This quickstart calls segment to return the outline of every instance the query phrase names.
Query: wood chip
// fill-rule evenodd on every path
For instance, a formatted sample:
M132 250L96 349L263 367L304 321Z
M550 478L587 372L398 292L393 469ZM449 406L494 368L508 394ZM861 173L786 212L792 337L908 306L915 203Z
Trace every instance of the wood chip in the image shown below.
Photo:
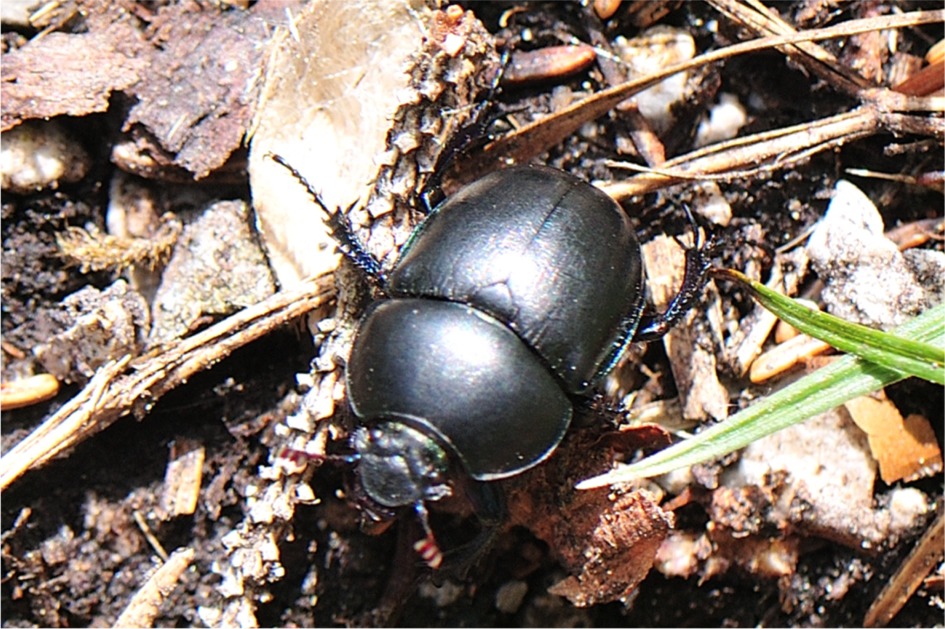
M190 565L194 558L195 550L188 548L182 548L173 552L167 562L157 569L132 598L128 605L115 622L115 627L151 627L160 610L160 605L176 585L180 577Z
M910 481L941 472L943 468L943 460L934 431L928 420L920 415L910 415L904 419L893 403L880 392L879 397L860 397L849 401L844 405L854 421L867 435L871 451L879 466L882 480L888 484L903 480Z
M203 464L205 459L205 448L198 443L188 440L181 440L171 445L171 459L166 466L164 484L160 504L165 519L181 515L190 515L195 512L202 481Z
M673 517L658 506L657 497L645 490L611 491L577 491L574 487L577 480L598 473L611 466L617 444L623 437L611 438L594 426L570 435L548 461L508 481L505 486L511 524L525 526L537 537L546 543L570 576L553 586L551 592L569 599L573 605L587 606L620 600L627 601L652 567L658 549L672 527ZM636 438L650 439L645 435L626 435L640 447L645 447Z
M2 99L4 103L0 130L5 131L28 119L46 119L61 115L79 116L107 110L111 93L128 89L141 79L141 75L147 71L148 59L137 54L144 46L137 28L124 21L119 21L108 29L80 34L51 33L44 38L3 55Z
M259 79L266 49L259 43L267 40L272 16L266 15L266 2L248 11L218 11L190 6L186 3L172 3L157 11L152 29L157 33L145 59L148 69L142 80L128 91L136 100L125 123L126 130L137 124L142 125L173 158L174 164L185 169L197 179L205 177L224 164L234 151L241 147L249 126L258 97Z
M600 519L589 527L584 543L574 547L583 553L583 562L572 556L572 575L548 588L550 593L566 597L574 605L582 607L614 600L627 600L652 567L656 554L670 527L671 519L643 492L635 492L618 497L609 511L602 511ZM589 519L583 524L592 524Z

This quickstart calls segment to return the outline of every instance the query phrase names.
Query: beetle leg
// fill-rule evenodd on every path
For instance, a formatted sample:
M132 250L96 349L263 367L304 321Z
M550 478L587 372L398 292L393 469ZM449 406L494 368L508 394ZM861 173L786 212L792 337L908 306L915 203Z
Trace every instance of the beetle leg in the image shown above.
M444 564L434 576L434 584L449 578L460 581L466 581L470 573L489 552L498 538L501 526L508 519L504 493L494 482L467 481L465 491L481 526L481 530L473 540L446 552Z
M443 559L443 555L436 541L429 523L429 516L426 508L422 501L415 503L415 510L422 526L425 532L425 537L414 544L414 549L431 569L436 570L441 566Z
M501 525L507 517L504 495L493 483L476 482L469 485L467 493L482 527L481 531L474 540L458 548L448 551L446 557L447 564L442 572L462 580L466 579L469 572L491 548L496 539ZM437 543L429 523L429 516L424 502L418 502L413 506L425 533L425 537L414 544L414 549L431 569L438 570L443 566L444 555Z
M355 206L353 202L344 213L337 208L333 211L328 208L312 185L295 167L290 164L280 155L269 153L268 156L288 170L303 185L319 207L323 210L324 216L323 220L328 227L339 251L375 285L382 288L386 286L386 277L380 261L369 252L356 236L346 214Z
M475 106L468 122L453 135L440 152L429 177L418 195L422 205L421 211L427 215L443 199L443 193L441 187L442 178L448 167L456 157L468 151L476 141L485 138L485 130L497 119L493 113L495 97L499 90L500 83L511 60L511 50L507 48L501 55L499 68L484 99Z
M480 522L485 529L497 529L507 519L507 510L504 492L500 487L493 482L471 481L466 488L466 493Z
M662 337L683 318L699 299L705 286L710 266L710 259L718 244L716 233L710 232L704 241L701 237L701 231L688 207L684 207L687 217L694 231L695 244L691 247L685 247L685 270L682 284L678 292L664 312L653 315L643 315L631 342L649 342Z

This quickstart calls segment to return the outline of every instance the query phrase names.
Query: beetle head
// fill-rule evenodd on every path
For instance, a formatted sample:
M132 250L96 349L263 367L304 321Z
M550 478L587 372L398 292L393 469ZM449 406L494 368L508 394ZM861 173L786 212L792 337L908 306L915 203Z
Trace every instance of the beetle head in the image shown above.
M353 434L351 443L357 452L358 468L360 483L367 496L381 506L393 508L412 505L427 536L415 544L414 548L431 568L438 569L442 561L442 555L431 530L425 501L442 499L452 493L447 483L448 461L447 454L437 442L422 432L397 421L387 421L368 427L360 427Z
M388 421L369 427L359 427L352 436L352 444L358 454L358 471L361 484L366 494L373 500L386 507L397 507L415 505L430 500L440 500L451 493L447 481L448 461L446 453L438 443L420 431L398 422Z

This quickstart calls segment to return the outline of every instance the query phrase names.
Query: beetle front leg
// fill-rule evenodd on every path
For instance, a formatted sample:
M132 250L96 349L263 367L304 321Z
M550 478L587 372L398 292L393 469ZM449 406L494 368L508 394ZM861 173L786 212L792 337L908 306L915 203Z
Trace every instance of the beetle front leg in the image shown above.
M490 551L497 540L502 526L508 518L504 492L496 483L473 481L466 482L465 492L472 505L475 514L481 527L480 531L472 541L446 552L441 565L434 576L435 582L450 578L460 581L468 581L469 574Z
M503 491L493 483L479 482L471 482L467 484L466 492L482 528L479 534L470 542L458 548L443 553L439 547L429 523L429 514L422 500L414 505L414 510L425 533L424 538L415 542L414 549L428 567L439 572L440 577L447 576L466 581L469 573L489 551L497 539L501 526L507 518L507 511Z

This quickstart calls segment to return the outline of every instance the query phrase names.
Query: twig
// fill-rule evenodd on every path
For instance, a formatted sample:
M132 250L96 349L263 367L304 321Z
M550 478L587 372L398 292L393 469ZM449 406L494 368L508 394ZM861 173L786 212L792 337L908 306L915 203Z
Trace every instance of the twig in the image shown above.
M669 66L657 73L604 90L550 116L526 125L486 146L482 153L464 162L462 181L472 180L495 168L497 164L523 163L562 141L587 122L602 116L624 100L658 83L675 74L747 53L807 42L838 38L879 30L901 28L945 21L945 10L912 12L903 14L851 20L835 26L807 31L791 35L759 38L700 55L690 60ZM871 100L877 94L889 91L865 89L859 95L866 100Z
M934 566L941 562L943 557L943 542L945 542L945 521L939 505L940 513L900 567L881 592L869 609L864 620L864 627L885 626L899 612Z
M939 135L945 133L945 121L901 114L887 113L872 105L866 105L855 110L819 120L747 136L711 145L668 161L659 169L646 169L636 166L626 166L646 172L623 181L606 184L599 186L617 200L654 191L685 180L723 179L728 180L751 176L761 172L777 170L807 159L816 153L835 148L854 140L883 131L921 133Z
M803 42L795 45L778 46L779 50L836 88L852 95L857 95L861 90L874 85L849 68L842 65L830 52L813 42ZM734 21L762 36L788 36L797 32L792 25L782 19L771 9L754 0L748 0L743 3L736 0L708 0L714 8Z
M216 364L235 350L327 302L332 294L331 277L323 276L306 281L298 290L277 293L264 301L243 310L191 337L178 341L156 356L132 360L128 356L103 366L81 392L12 449L0 458L0 489L4 489L28 470L39 467L56 455L109 426L122 416L131 413L142 418L159 398L197 373ZM133 370L125 374L127 367Z
M169 556L163 546L151 530L140 511L136 509L132 512L133 518L147 541L158 556L163 561L167 563Z
M163 601L176 585L180 577L193 561L196 552L190 548L183 548L174 551L165 563L158 568L147 581L134 595L128 605L115 622L115 627L151 627L160 610L160 606Z

